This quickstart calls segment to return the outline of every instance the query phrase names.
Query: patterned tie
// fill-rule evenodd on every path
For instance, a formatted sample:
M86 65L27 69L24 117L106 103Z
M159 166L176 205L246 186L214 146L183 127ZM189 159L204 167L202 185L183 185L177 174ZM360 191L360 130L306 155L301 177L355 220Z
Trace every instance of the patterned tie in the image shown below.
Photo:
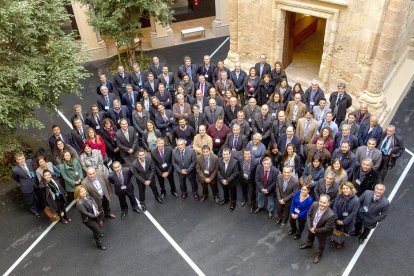
M207 158L205 158L205 163L206 169L208 172L209 168L209 159Z
M110 105L110 103L108 95L105 96L106 105L109 107Z
M121 185L124 185L124 179L122 173L122 172L118 174L118 177L120 181Z
M264 175L264 183L267 183L268 181L268 170L265 170Z
M195 121L195 130L197 134L198 132L198 116L196 116L194 117Z
M184 151L181 151L181 161L184 162Z
M134 102L133 95L132 94L128 95L130 96L130 102L132 107L134 107Z
M233 145L233 149L236 149L238 141L238 136L236 136L235 138L234 136Z
M388 154L388 143L390 139L389 135L386 140L384 142L381 148L381 150L385 156L386 155Z
M310 124L310 121L306 121L305 126L304 132L304 136L306 137L308 133Z
M285 180L284 179L283 186L283 192L285 192L287 188L288 184L289 183Z

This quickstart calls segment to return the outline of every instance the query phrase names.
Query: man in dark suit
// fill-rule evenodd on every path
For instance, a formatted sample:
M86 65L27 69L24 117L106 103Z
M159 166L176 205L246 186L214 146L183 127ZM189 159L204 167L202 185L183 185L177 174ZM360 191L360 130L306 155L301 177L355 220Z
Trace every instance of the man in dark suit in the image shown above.
M149 72L147 76L147 80L144 84L143 90L144 88L152 98L153 95L154 97L157 91L158 93L158 85L159 81L154 77L153 73Z
M209 125L211 125L215 123L217 119L217 118L222 117L224 120L224 110L220 105L219 107L214 99L210 99L209 101L209 105L204 108L204 113L208 122Z
M228 77L229 77L231 72L228 68L224 66L224 62L222 60L218 60L217 65L217 66L214 71L213 78L213 79L211 83L214 84L219 80L220 80L223 72L226 72Z
M103 215L109 218L114 219L117 217L111 213L110 203L111 199L112 191L111 193L110 183L106 177L102 173L98 172L92 167L88 167L86 170L87 176L83 179L82 184L85 188L90 196L94 199L97 204L100 212L101 210L101 218L103 219ZM103 220L100 219L99 224L102 228L103 224Z
M190 98L189 102L191 106L196 105L197 105L200 113L203 113L206 106L208 106L208 102L207 98L203 97L201 90L197 89L195 93L195 97L194 98Z
M106 113L103 111L99 111L97 104L92 104L91 107L91 111L86 118L86 124L95 129L95 130L99 135L99 133L101 130L101 123L103 119L107 118Z
M239 124L241 133L242 134L248 139L246 140L250 140L251 136L250 124L245 120L245 116L243 111L241 110L237 112L237 117L233 120L232 121L229 126L232 129L233 126L237 124L238 126Z
M296 149L296 153L300 153L301 151L301 145L299 137L298 138L295 134L294 136L294 130L293 126L290 126L286 128L286 133L284 133L279 136L278 141L277 143L281 152L284 152L286 148L287 144L292 144L294 145Z
M377 146L376 141L374 138L370 138L368 141L366 146L361 146L356 150L355 157L358 165L361 163L364 158L368 158L372 159L372 169L378 172L378 170L381 164L382 158L382 154L381 150L377 149L376 146Z
M18 183L21 190L23 194L25 204L28 206L31 213L38 218L40 218L39 212L43 206L43 198L40 191L39 187L38 180L35 173L32 160L26 160L24 155L21 151L15 154L15 158L17 165L12 168L12 176L14 180Z
M168 133L172 131L175 126L175 121L171 110L166 110L164 106L160 104L159 106L158 104L158 111L155 115L154 120L157 128L161 133L163 137Z
M202 191L203 195L202 194L201 202L202 202L208 199L208 193L209 195L208 186L212 189L213 198L216 203L219 203L219 194L217 186L217 174L218 160L217 156L213 154L209 146L205 144L202 148L202 154L197 157L196 164L197 178L202 187Z
M255 177L256 169L259 163L257 158L252 158L252 154L250 149L244 148L243 151L243 156L239 159L240 169L240 175L239 179L242 190L243 198L241 205L243 208L247 203L249 196L250 198L250 215L254 212L256 208L256 190Z
M98 83L96 88L98 96L99 95L101 95L101 87L103 86L107 87L109 93L113 93L113 85L111 81L107 79L105 74L100 74L99 76L100 82Z
M141 207L142 211L146 212L145 197L145 190L148 185L151 189L157 202L163 205L163 201L160 197L156 186L155 177L155 166L150 156L146 156L146 152L143 148L139 148L136 155L137 158L133 161L132 165L132 169L134 176L136 179L139 191L139 200Z
M331 155L329 151L324 147L324 141L322 138L318 138L316 144L307 145L305 153L306 158L305 165L306 165L310 164L315 156L318 155L322 164L325 168L329 165L331 159Z
M304 98L303 101L306 106L308 111L313 111L313 107L319 105L320 100L324 98L324 92L319 86L319 85L318 81L314 79L311 83L311 86L305 90L304 94Z
M340 128L345 124L347 124L350 128L350 134L355 135L357 138L359 135L360 125L356 121L356 117L355 113L349 113L346 120L343 121L339 127Z
M139 101L139 92L133 91L133 87L131 84L127 84L126 87L126 94L125 92L122 96L121 103L127 107L129 114L130 119L132 116L132 112L135 108L136 103Z
M71 132L71 136L74 146L75 149L79 154L82 150L84 145L87 138L87 133L89 126L87 125L83 125L81 120L77 117L74 121L74 127Z
M359 109L354 112L356 119L356 124L357 122L360 126L363 123L369 123L371 115L372 114L368 111L368 107L367 103L362 102L360 105L360 109Z
M314 188L314 199L315 201L319 201L321 194L325 194L329 195L330 199L330 207L332 208L336 198L338 194L339 184L335 179L336 175L334 171L329 171L325 176L325 177L319 180L316 184Z
M106 113L109 112L110 109L113 108L113 103L116 98L115 94L113 93L108 94L108 89L106 86L102 86L101 89L101 95L98 95L97 98L97 104L98 106L100 111L105 111Z
M51 150L53 153L55 145L57 139L63 140L62 141L66 144L68 144L73 146L73 143L69 134L63 133L62 133L59 125L53 125L52 128L53 135L49 138L48 142Z
M236 93L241 105L244 106L245 102L245 89L244 82L245 84L247 78L247 74L245 71L241 70L241 67L240 62L236 62L235 66L235 70L233 70L230 74L230 79L233 83L234 87L234 92Z
M369 123L365 123L361 124L358 140L358 145L361 146L366 145L369 138L375 138L377 145L378 145L382 136L383 129L382 128L378 123L378 116L374 115L372 115L371 114Z
M351 131L350 126L346 124L343 124L341 127L341 131L336 133L335 137L334 138L334 149L340 148L341 143L344 141L349 141L349 143L351 147L351 151L354 151L358 146L358 138L350 133Z
M204 113L200 113L199 108L200 107L196 104L195 104L193 105L192 106L192 110L193 112L188 116L188 120L187 121L189 126L190 126L194 129L197 134L198 132L200 124L201 125L209 126L208 122Z
M132 87L133 85L133 90L137 92L141 93L144 84L147 80L147 78L145 72L141 71L140 65L136 63L134 64L133 65L133 70L130 74L130 79Z
M110 109L108 113L108 117L111 118L111 119L117 127L118 129L120 126L120 120L122 119L126 119L129 125L130 124L131 126L131 122L128 109L125 105L121 105L121 103L117 98L113 103L113 108Z
M173 150L173 159L172 163L175 171L178 177L182 194L181 197L184 201L188 195L186 182L188 179L191 184L192 192L195 200L199 200L198 190L198 186L196 180L196 155L194 151L190 147L186 147L186 141L183 139L178 139L176 143L177 144L177 148Z
M183 78L183 74L186 73L194 83L197 79L197 67L196 65L191 63L191 59L189 56L185 56L184 59L183 63L178 69L178 77L181 81Z
M377 149L380 149L382 153L382 159L381 164L379 168L380 180L383 182L388 172L388 170L392 169L395 165L396 160L401 157L405 150L403 138L395 133L395 125L389 125L386 130L383 134Z
M330 109L332 110L334 117L334 122L339 126L344 119L345 119L347 111L348 108L352 106L352 99L350 95L346 92L346 87L345 83L339 83L338 86L338 91L334 92L332 92L329 99L330 105Z
M266 55L264 54L263 53L260 57L260 62L255 64L255 70L257 75L261 78L262 78L264 74L269 74L270 76L271 71L271 67L269 63L266 62Z
M172 156L172 148L165 145L164 139L160 137L161 138L157 138L157 147L151 151L151 157L153 161L155 166L156 174L160 187L160 196L162 200L166 196L166 192L165 186L167 178L170 186L171 193L174 197L178 197L175 184L173 175Z
M137 213L141 213L138 208L138 205L134 193L134 187L132 182L132 178L133 174L131 169L127 167L122 167L121 162L115 161L112 166L113 170L108 177L109 182L114 185L115 193L118 197L120 204L121 212L121 220L125 219L125 217L128 211L128 206L126 198L128 197L133 211Z
M77 104L73 106L74 114L71 118L72 127L73 125L74 127L74 120L77 118L81 120L82 124L87 124L85 123L86 119L86 114L84 114L82 110L82 106L78 104Z
M248 142L247 139L241 132L240 126L238 124L234 124L232 128L232 132L227 135L226 140L222 147L222 148L227 147L231 149L233 157L239 160L242 153L242 151L246 146Z
M203 76L206 81L210 83L214 82L213 81L214 72L216 68L216 66L215 65L211 63L211 59L209 55L204 55L203 59L203 63L198 66L198 68L197 73L198 77Z
M202 91L201 92L202 97L208 97L209 95L209 91L212 86L212 84L206 81L204 75L199 75L198 77L198 81L195 85L195 89L198 90Z
M224 199L220 201L219 205L222 206L231 201L230 208L230 213L235 209L237 200L237 182L239 179L239 166L237 160L231 156L231 150L225 146L222 151L222 157L218 159L218 180L222 187L224 196Z
M138 148L138 134L134 127L128 125L128 121L125 119L121 119L120 124L120 129L116 133L116 141L120 151L120 155L130 168L136 152Z
M258 206L254 213L258 213L263 209L265 205L265 201L267 200L267 205L268 217L270 220L273 216L275 196L275 186L278 176L279 172L272 164L272 160L268 157L264 157L262 164L258 165L256 170L255 177L255 181L257 185L257 200Z
M152 59L152 63L150 63L149 67L149 71L153 74L155 79L157 79L160 74L161 74L164 66L164 64L160 63L159 58L156 56L155 55Z
M115 88L117 91L119 95L119 97L122 97L123 94L126 93L126 85L131 83L130 76L129 74L124 71L124 67L120 65L117 68L117 73L118 74L114 75L114 82Z
M316 255L313 261L314 263L318 263L321 258L326 245L326 240L332 233L335 226L335 215L333 211L329 206L330 202L330 199L328 195L322 194L320 198L319 202L314 202L311 207L308 213L307 218L308 235L306 243L302 244L300 247L300 249L312 248L315 237L318 239L318 247Z
M209 101L212 99L214 99L216 102L217 106L219 106L223 108L224 104L224 101L222 96L218 95L216 90L215 87L211 87L209 90L209 97L207 97L208 102Z
M155 93L155 98L156 96L159 100L160 104L162 104L165 108L170 109L171 109L172 105L173 102L171 93L170 92L166 90L165 84L160 82L158 85L158 92Z
M378 173L376 171L372 169L373 163L372 164L372 159L368 158L364 158L359 166L355 166L355 167L352 174L352 178L349 178L349 181L351 181L357 191L357 195L359 196L363 194L366 190L373 190L375 184L379 183L380 181Z
M360 207L358 211L355 226L355 235L359 235L359 243L363 243L368 236L372 229L373 229L377 226L379 222L385 219L388 213L390 204L388 199L384 196L385 190L385 185L380 183L375 185L374 191L365 191L359 198L360 203ZM360 231L363 226L363 232Z
M157 80L158 78L159 83L163 83L166 89L166 91L170 92L173 98L176 90L176 83L174 75L174 73L169 71L168 66L164 65L162 70L162 74L158 75Z
M292 171L290 167L284 167L282 171L282 175L278 175L276 185L276 193L277 213L278 219L276 220L276 224L280 224L281 227L285 226L288 220L290 212L290 208L292 200L296 192L299 188L299 184L297 178L292 176Z
M238 103L236 102L238 101L236 97L231 97L229 101L230 105L225 107L224 110L224 117L226 125L229 126L233 120L237 118L237 113L238 111L242 111L242 109Z
M271 142L275 143L274 144L278 142L279 136L287 132L286 131L287 127L291 126L291 124L286 118L285 112L283 111L279 111L279 112L277 115L277 120L273 120L272 128L271 133Z
M332 155L332 160L336 160L337 159L341 160L342 166L342 168L346 170L348 178L349 179L353 178L352 177L352 173L356 164L356 159L354 153L350 150L350 146L349 141L343 141L341 144L340 148L336 149Z
M262 142L266 147L270 141L271 136L272 124L272 117L270 113L269 112L269 108L266 104L261 107L261 112L257 114L256 115L253 120L252 125L252 134L254 134L258 133L262 135Z

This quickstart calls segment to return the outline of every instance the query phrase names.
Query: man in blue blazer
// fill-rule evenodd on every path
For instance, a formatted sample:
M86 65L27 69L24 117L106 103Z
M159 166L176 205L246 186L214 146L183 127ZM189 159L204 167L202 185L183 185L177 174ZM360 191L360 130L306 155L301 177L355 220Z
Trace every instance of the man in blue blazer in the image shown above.
M121 105L121 103L120 101L116 99L113 103L114 107L109 110L108 114L109 116L117 127L118 128L120 128L120 124L119 124L121 119L126 119L128 123L128 125L131 125L131 123L128 109L125 105Z
M378 145L381 139L383 131L382 127L378 124L378 116L374 115L371 115L370 120L370 121L366 123L362 123L360 129L358 140L358 146L362 146L367 144L369 138L373 138L375 139L377 143L376 144Z
M158 105L158 111L155 115L154 120L155 120L156 128L160 131L162 136L164 137L168 132L172 131L175 126L175 120L171 110L165 109L165 108L162 104Z
M340 148L342 142L345 141L349 141L351 149L352 152L358 148L358 138L354 135L351 134L351 129L349 125L345 124L341 126L341 131L336 133L335 137L334 138L334 149Z
M123 94L121 100L122 104L126 106L129 112L129 117L132 117L132 112L135 108L136 103L139 101L139 93L135 91L133 91L133 87L131 84L127 84L126 89L126 93Z
M100 92L101 90L101 95L98 95L97 98L97 104L100 111L104 111L106 114L112 107L113 109L113 102L116 98L115 94L113 93L109 93L108 95L108 89L106 86L102 86Z

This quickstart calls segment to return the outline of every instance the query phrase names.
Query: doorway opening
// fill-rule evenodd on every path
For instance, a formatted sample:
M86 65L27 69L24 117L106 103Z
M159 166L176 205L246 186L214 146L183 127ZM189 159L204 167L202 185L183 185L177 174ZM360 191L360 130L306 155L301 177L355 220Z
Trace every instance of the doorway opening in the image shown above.
M283 65L290 71L294 72L294 75L298 76L302 79L310 79L318 77L322 58L326 23L326 19L304 14L286 11L285 30L283 53Z

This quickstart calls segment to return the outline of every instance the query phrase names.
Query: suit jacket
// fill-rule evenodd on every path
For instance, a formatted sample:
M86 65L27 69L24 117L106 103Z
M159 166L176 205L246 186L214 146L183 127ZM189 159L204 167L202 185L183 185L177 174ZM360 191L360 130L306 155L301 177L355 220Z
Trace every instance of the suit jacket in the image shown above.
M162 136L165 136L167 132L171 132L175 125L175 120L174 118L171 110L166 109L165 112L166 115L168 119L165 121L161 114L158 111L155 115L155 116L154 120L157 128L161 133Z
M268 192L267 196L274 196L275 192L276 182L278 177L279 171L273 166L271 166L268 172L268 178L267 182L264 182L264 168L261 164L257 166L255 174L255 180L257 187L257 193L261 192L262 189L266 189Z
M97 216L94 213L93 205L98 210L99 208L96 202L93 197L89 197L91 198L84 199L80 199L80 200L76 202L76 207L81 214L82 220L85 223L89 221L90 220L97 220Z
M221 73L223 71L227 72L227 76L229 80L231 72L227 67L223 67L223 70L221 71L220 70L217 66L214 71L212 83L214 84L219 80L221 79Z
M158 67L153 63L150 63L149 67L149 71L153 73L154 77L154 79L157 79L160 74L162 74L162 70L165 65L165 64L160 63L159 62Z
M224 109L220 106L216 106L216 111L215 109L214 115L213 115L211 110L209 106L206 106L204 110L204 113L206 116L207 121L209 125L213 125L219 116L224 117Z
M377 171L378 171L379 168L381 163L382 158L382 154L380 150L376 148L375 147L372 151L371 158L373 162L373 166L372 168ZM361 164L362 160L367 157L366 155L368 148L367 146L360 146L356 151L355 155L357 162L358 165Z
M351 127L350 134L355 135L357 138L359 135L360 125L356 122L351 125ZM348 120L347 119L345 120L340 124L339 129L341 129L344 124L348 124Z
M140 92L143 87L144 83L147 81L147 77L145 73L141 69L139 73L133 72L130 73L130 81L134 91ZM155 75L154 78L156 77Z
M297 121L296 130L296 134L300 139L302 144L307 144L312 143L313 139L316 137L318 130L318 123L315 119L311 119L309 124L308 131L306 136L304 135L305 131L307 120L306 118L301 118Z
M15 181L18 182L22 193L31 193L36 189L39 187L37 178L34 169L32 160L29 159L25 161L28 168L31 175L31 177L21 166L17 165L12 168L12 176Z
M271 133L271 138L273 143L278 143L278 140L281 135L286 133L286 128L292 125L291 124L289 121L285 120L284 124L283 122L282 124L279 120L274 120L273 123Z
M128 93L123 94L121 100L122 104L126 106L128 109L130 114L131 112L132 114L133 109L135 109L135 106L138 101L139 103L139 93L135 91L133 91L131 95L133 99L133 103L132 104L131 99Z
M390 204L389 200L383 195L376 203L373 199L374 193L373 191L366 191L359 197L360 205L360 209L359 207L357 218L362 222L363 226L371 229L376 227L377 223L385 219L387 215L389 210ZM365 211L363 207L368 206L368 212Z
M201 90L202 93L204 90L203 97L209 97L209 91L212 86L211 82L205 81L203 91L201 88L201 83L197 82L195 85L195 90Z
M82 124L86 124L86 120L87 114L85 113L83 114L80 115L82 116L79 116L75 114L71 117L70 121L71 121L73 128L74 126L74 120L78 118L79 119L81 120Z
M111 119L118 128L120 127L119 123L120 119L124 118L127 119L128 123L128 125L131 125L130 114L129 110L128 109L125 105L122 105L121 108L120 113L116 112L114 108L111 108L108 113L109 118L111 118Z
M278 141L279 151L284 152L286 148L287 137L286 133L284 133L280 135ZM294 135L290 143L294 145L296 149L296 153L300 153L301 149L301 145L300 140L296 135Z
M154 90L152 87L149 81L147 80L144 84L144 89L146 89L148 93L151 97L155 95L156 92L158 92L158 86L159 82L158 80L154 78L154 82L153 80L154 86Z
M97 94L100 95L101 95L101 94L100 90L103 85L105 85L108 89L108 93L113 93L113 85L111 81L107 80L105 84L103 84L100 82L98 83L96 87L97 91Z
M242 134L240 134L237 141L237 145L236 145L235 149L237 152L241 152L246 146L248 142L247 137ZM223 144L222 148L226 146L230 148L231 149L233 149L234 134L231 132L227 135L225 143Z
M315 120L320 121L324 121L327 113L332 111L331 110L327 105L322 111L321 109L318 102L316 106L313 107L313 115Z
M98 119L98 123L95 119L94 115L91 112L86 118L86 124L91 127L94 128L99 134L101 131L101 123L103 119L107 118L107 116L105 112L103 111L99 111L97 114Z
M123 158L130 155L129 154L128 152L131 148L135 154L138 147L138 134L134 127L128 126L129 142L126 138L122 130L120 128L116 133L116 138L117 146L119 147L121 156Z
M317 154L316 144L311 144L306 147L306 152L305 156L307 156L307 158L305 164L306 165L310 164L312 162L312 158ZM329 151L324 147L320 153L319 152L319 156L324 167L326 167L329 163L331 159L331 155Z
M394 167L396 160L397 159L402 156L402 155L405 151L405 149L402 137L398 135L394 134L392 142L390 146L390 148L387 154L388 160L387 164L384 164L390 169ZM378 149L381 150L382 146L385 142L387 138L386 132L384 132L378 145Z
M209 183L215 184L217 180L218 157L215 154L211 153L210 156L209 164L208 173L206 173L206 162L204 157L202 154L197 157L196 162L196 166L197 178L200 183L204 183L206 178L210 178L211 182Z
M82 126L83 134L83 138L82 136L77 128L72 129L71 131L71 135L75 150L79 153L81 151L84 144L84 140L85 142L87 138L87 131L89 127L90 126L84 125Z
M262 78L264 74L269 74L270 76L271 71L271 67L269 63L266 62L263 66L263 69L261 74L260 71L260 63L256 63L255 65L256 75L260 77L261 78Z
M172 163L175 171L178 175L181 175L181 170L186 169L188 174L193 173L195 173L196 157L195 151L190 148L191 147L186 147L184 151L184 162L181 158L181 154L178 148L174 149L173 151L173 159Z
M383 131L382 127L378 124L374 127L370 133L368 133L370 128L370 126L369 122L367 123L365 123L361 124L358 140L358 145L360 146L367 145L368 140L369 138L373 138L376 140L377 144L378 145L382 136Z
M323 235L327 236L331 235L333 230L335 226L335 215L333 211L329 206L328 208L323 214L319 220L315 228L315 233L318 237L318 235ZM319 208L319 204L318 202L314 202L311 207L308 213L307 218L307 226L309 229L313 227L313 222L316 214Z
M262 141L267 141L265 140L270 139L273 121L272 122L272 117L269 113L264 119L261 113L257 113L254 118L252 124L252 132L253 134L258 133L262 135Z
M157 147L151 150L151 157L154 163L156 172L160 177L163 172L168 172L171 174L173 170L172 161L172 148L168 146L164 146L164 152L163 159L161 156Z
M189 114L193 113L191 111L191 105L185 102L183 108L183 113L180 112L180 104L176 103L173 105L172 112L175 118L176 119L178 120L182 118L186 118L187 119L189 115ZM184 114L188 113L187 114L187 115Z
M61 133L61 135L62 139L65 144L68 144L73 146L73 142L70 135L69 134ZM54 151L55 143L57 139L53 134L49 139L48 142L52 153Z
M305 90L305 96L303 100L308 110L312 111L314 106L319 106L319 100L325 97L324 94L323 90L319 87L318 86L317 92L316 90L312 103L311 100L311 94L312 88L310 87Z
M171 109L172 103L173 102L172 99L171 93L168 91L164 91L163 96L159 91L155 93L155 97L157 97L162 105L164 105L166 109Z
M327 187L326 184L325 178L321 179L316 183L314 190L314 199L315 201L319 201L321 195L324 194L328 194L330 197L330 206L333 207L333 205L338 194L339 187L339 183L336 181L326 190Z
M190 80L193 80L191 81L196 82L197 80L197 69L198 69L196 65L195 64L191 64L190 68L191 68ZM184 79L183 78L183 73L187 73L185 65L183 64L178 68L178 72L177 74L180 80Z
M115 88L118 92L120 96L125 93L126 93L126 84L131 84L131 78L129 73L125 72L123 77L119 74L114 75L114 82Z
M200 113L198 117L198 122L197 126L195 120L195 116L192 112L188 117L187 121L189 126L193 127L196 131L197 133L198 131L198 127L201 125L205 125L207 129L209 125L209 124L207 120L206 116L204 113Z
M358 148L358 139L355 135L349 134L348 136L348 140L350 143L350 147L351 151L353 151ZM343 140L343 137L342 132L340 132L338 131L335 136L334 139L334 149L340 148L341 145L341 141Z
M102 207L102 199L89 177L85 177L85 178L82 182L82 184L85 188L90 196L95 200L100 210ZM101 173L100 172L96 172L96 177L98 180L100 184L105 197L106 197L108 201L111 201L111 192L110 183L106 177Z
M230 156L229 164L228 162L227 170L225 170L225 164L223 160L223 158L219 158L218 161L218 178L220 185L222 182L222 180L227 180L228 186L236 186L239 179L239 166L238 162L235 158L231 157Z
M162 74L158 75L158 79L159 83L163 83L165 85L167 92L168 90L171 94L172 93L176 91L176 81L173 73L172 72L168 72L168 81L167 83L166 77Z
M200 75L204 75L207 82L212 83L213 81L214 75L215 69L216 71L216 67L214 64L210 63L208 68L207 69L205 65L204 62L198 66L197 73L198 77Z
M259 106L255 106L255 107L252 111L250 108L248 104L243 107L243 111L245 115L246 120L251 124L252 124L254 118L257 113L260 113L261 110Z
M123 166L125 167L122 167L122 174L124 182L122 184L119 178L117 172L113 171L109 174L108 179L109 182L114 185L115 194L118 195L122 195L123 191L124 192L121 188L122 186L126 186L126 190L125 191L127 192L133 193L134 189L133 184L131 180L133 175L132 170L128 167Z
M352 174L352 178L349 179L353 184L357 191L357 195L359 196L365 192L367 190L373 190L374 186L375 185L381 182L378 174L375 170L371 169L368 173L367 172L363 178L361 175L361 166L359 165L355 166Z
M109 95L108 93L109 103L109 107L107 104L104 96L102 95L98 95L97 98L97 104L100 111L104 111L107 112L111 109L113 108L113 101L118 97L114 96L116 95L111 93Z
M227 125L229 126L231 122L235 119L237 119L237 113L240 111L242 111L242 109L240 105L236 105L234 109L234 113L231 109L231 106L228 106L224 107L224 120L226 124Z
M200 113L203 113L205 108L206 107L207 107L209 103L208 102L207 98L206 97L202 97L204 98L199 102L201 102L202 108L201 107ZM190 98L189 103L192 106L197 104L197 98Z
M304 103L300 102L299 101L296 117L296 121L305 116L307 109L306 105ZM294 105L295 105L294 101L290 101L287 106L286 111L286 116L288 121L291 122L293 121Z
M247 74L245 71L241 70L240 71L238 78L235 70L234 70L230 73L230 77L228 77L232 80L234 87L235 92L239 94L244 94L245 92L245 87L244 85L247 78ZM242 104L244 104L243 102Z
M366 112L364 115L362 115L360 109L359 109L354 112L354 113L356 117L356 124L357 122L360 126L363 123L369 123L371 115L371 113L367 111Z
M286 203L290 202L293 198L296 192L300 187L299 186L298 179L297 181L296 177L291 176L289 180L288 179L288 184L285 190L283 192L283 185L284 181L283 176L282 174L279 174L277 178L276 187L276 197L277 201L281 200L283 199L285 203Z
M259 163L258 159L252 157L250 163L250 170L246 172L245 173L244 166L244 162L243 157L241 154L239 157L240 175L239 179L241 180L244 179L244 181L254 182L256 179L256 170Z
M144 184L145 181L149 181L154 182L155 180L155 166L151 158L152 157L146 156L145 159L145 167L143 167L138 159L135 159L132 163L132 172L138 183Z
M351 96L347 93L345 92L341 100L338 104L337 112L335 116L336 120L341 120L345 119L346 115L347 109L352 106L352 100ZM338 97L338 92L332 92L329 99L330 105L330 109L334 112L336 106L336 102Z
M229 79L226 80L226 84L224 88L221 80L222 79L215 81L215 88L218 94L220 95L224 95L224 92L228 90L232 92L234 92L234 86L233 82Z
M214 99L216 102L217 106L224 107L224 101L222 96L220 95L216 95ZM212 97L210 96L208 98L207 96L207 101L208 103L211 98L212 100Z

